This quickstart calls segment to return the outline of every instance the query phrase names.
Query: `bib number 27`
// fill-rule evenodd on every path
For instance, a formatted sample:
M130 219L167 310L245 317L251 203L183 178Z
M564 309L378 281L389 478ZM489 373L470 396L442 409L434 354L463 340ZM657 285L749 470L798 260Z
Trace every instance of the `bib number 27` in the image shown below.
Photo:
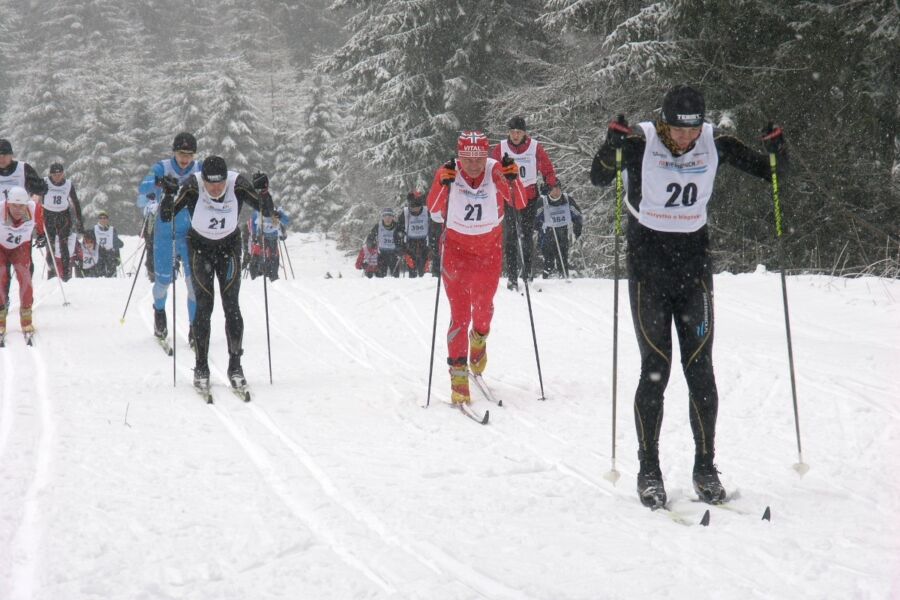
M467 204L465 207L466 214L465 215L465 221L478 221L482 220L482 208L481 204Z
M697 199L698 191L697 185L693 183L689 183L683 187L680 184L672 182L667 186L666 191L670 193L670 197L664 207L674 207L678 205L680 197L680 204L687 206L691 206L696 203Z

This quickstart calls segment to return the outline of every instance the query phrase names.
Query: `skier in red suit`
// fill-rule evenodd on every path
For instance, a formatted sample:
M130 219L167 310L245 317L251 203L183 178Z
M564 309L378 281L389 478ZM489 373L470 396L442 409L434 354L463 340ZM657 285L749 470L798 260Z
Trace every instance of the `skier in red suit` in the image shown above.
M9 305L9 293L12 274L15 273L19 286L21 330L28 340L33 333L32 314L33 295L31 269L31 243L33 232L37 232L37 246L42 247L46 244L42 207L31 198L23 187L14 186L4 190L0 197L0 345L2 345L6 330L6 318Z
M519 168L509 156L500 161L488 158L489 142L482 132L466 131L459 136L457 146L458 161L451 160L437 170L426 203L430 213L440 213L445 224L442 240L442 279L451 309L451 319L448 331L448 363L450 367L452 400L454 404L468 404L470 400L468 374L469 365L475 375L483 372L487 363L486 342L493 313L493 301L502 269L503 219L507 205L520 210L525 207L525 191L519 177Z

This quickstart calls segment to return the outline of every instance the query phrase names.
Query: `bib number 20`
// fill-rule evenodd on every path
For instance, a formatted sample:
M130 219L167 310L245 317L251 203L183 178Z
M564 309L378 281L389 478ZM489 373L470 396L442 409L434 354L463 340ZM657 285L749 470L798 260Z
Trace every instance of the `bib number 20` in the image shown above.
M673 182L668 185L666 189L671 195L664 207L674 207L678 205L680 197L680 203L685 206L691 206L696 203L697 199L698 191L697 185L693 183L689 183L683 187L679 184Z

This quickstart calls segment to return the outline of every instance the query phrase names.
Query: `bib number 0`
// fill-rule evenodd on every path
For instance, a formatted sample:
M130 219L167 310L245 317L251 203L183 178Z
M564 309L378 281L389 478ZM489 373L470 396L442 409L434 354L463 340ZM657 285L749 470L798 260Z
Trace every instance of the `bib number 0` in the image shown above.
M680 198L680 203L685 206L691 206L696 203L697 199L698 191L697 185L693 183L689 183L683 187L679 184L673 182L668 185L666 189L671 195L668 201L666 202L665 207L676 207Z

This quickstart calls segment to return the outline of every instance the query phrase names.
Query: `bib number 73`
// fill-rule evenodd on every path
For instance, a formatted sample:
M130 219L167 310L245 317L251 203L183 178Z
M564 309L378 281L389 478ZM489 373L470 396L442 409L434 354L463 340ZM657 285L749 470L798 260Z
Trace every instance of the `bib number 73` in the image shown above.
M679 202L684 206L691 206L697 202L698 190L697 185L693 183L689 183L682 188L680 184L673 182L668 185L665 190L671 194L664 207L676 207Z

